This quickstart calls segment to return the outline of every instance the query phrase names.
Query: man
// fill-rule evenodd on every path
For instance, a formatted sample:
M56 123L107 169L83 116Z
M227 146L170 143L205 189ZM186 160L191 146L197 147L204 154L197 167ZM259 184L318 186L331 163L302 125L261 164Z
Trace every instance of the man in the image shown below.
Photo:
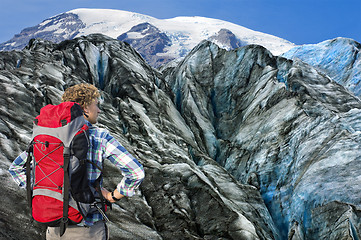
M89 133L90 147L87 156L94 164L88 163L88 176L90 184L94 184L95 180L101 175L101 172L95 165L102 167L104 159L108 159L121 170L124 176L122 180L113 191L109 191L104 188L101 189L105 199L112 203L125 196L133 196L135 190L143 180L145 175L143 167L115 138L111 136L107 130L93 126L97 121L100 111L98 104L98 99L100 96L98 89L94 86L89 84L79 84L66 89L62 97L62 102L76 102L82 107L87 124L89 127ZM47 240L56 239L88 239L107 239L108 233L103 217L100 212L94 212L87 215L84 221L81 225L69 226L66 230L64 235L60 237L60 231L59 227L48 227L46 234ZM21 187L25 187L26 183L25 170L25 165L27 157L27 152L25 151L16 158L10 167L9 171L15 181Z

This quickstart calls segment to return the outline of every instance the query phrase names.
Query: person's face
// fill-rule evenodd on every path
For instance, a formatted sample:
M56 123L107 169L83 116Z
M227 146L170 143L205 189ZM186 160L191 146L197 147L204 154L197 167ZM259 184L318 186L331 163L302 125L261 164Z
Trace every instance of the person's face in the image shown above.
M101 112L98 106L98 99L95 99L92 103L85 108L84 109L84 113L88 116L85 116L85 119L89 121L92 125L93 124L97 123L97 120L100 112Z

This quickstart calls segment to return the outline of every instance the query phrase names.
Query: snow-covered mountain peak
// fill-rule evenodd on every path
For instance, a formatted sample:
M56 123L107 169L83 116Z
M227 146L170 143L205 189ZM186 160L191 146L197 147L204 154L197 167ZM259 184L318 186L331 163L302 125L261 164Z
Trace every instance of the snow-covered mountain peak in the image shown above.
M157 66L186 55L199 43L203 40L209 40L217 44L226 49L231 49L235 46L254 44L263 46L269 50L275 55L280 55L296 45L286 40L267 34L251 30L241 26L222 20L198 16L189 17L185 16L181 16L167 19L159 19L145 15L128 11L108 9L91 9L79 8L57 15L45 20L36 26L24 29L21 33L16 35L10 40L0 45L0 50L4 50L21 49L27 45L30 39L35 38L40 38L58 43L64 40L91 34L96 33L100 33L116 39L132 30L132 34L127 36L127 41L153 66ZM150 36L145 34L140 43L139 36L134 31L134 27L145 23L151 25L153 29L157 29L158 34ZM148 55L150 51L141 51L146 46L154 44L154 42L158 42L150 48L162 49L160 51L151 51L153 55ZM139 41L136 42L137 46L133 45L131 36L135 36ZM160 42L155 38L162 37Z
M88 35L94 33L101 33L111 37L116 38L122 33L129 30L133 26L145 22L150 22L156 20L155 18L145 15L127 11L120 10L106 9L87 9L83 8L79 9L75 9L66 13L71 13L77 15L81 21L85 24L85 28L80 30L78 36L84 35Z
M145 15L121 10L99 9L76 9L68 12L78 15L80 20L86 25L85 29L83 31L85 35L98 31L113 38L117 37L124 32L129 30L133 26L142 23L147 22L155 26L161 31L171 35L175 33L183 33L188 36L188 43L193 47L203 40L215 34L221 29L228 29L238 36L254 42L251 43L263 45L277 55L284 52L294 46L293 44L283 39L270 35L254 31L238 25L222 20L198 16L186 17L188 16L181 16L168 19L159 19ZM282 48L275 47L275 45L282 46Z

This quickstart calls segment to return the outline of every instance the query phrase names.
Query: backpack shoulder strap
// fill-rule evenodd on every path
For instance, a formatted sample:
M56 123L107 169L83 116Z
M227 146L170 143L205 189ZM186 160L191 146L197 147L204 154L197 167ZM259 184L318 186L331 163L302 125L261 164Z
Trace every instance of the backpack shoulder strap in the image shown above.
M32 208L32 194L31 177L31 167L30 165L32 160L33 148L33 142L32 140L28 147L27 152L28 154L26 162L26 182L27 196L28 204L30 208L30 212Z
M69 201L70 181L68 168L69 170L70 156L70 150L68 147L64 147L63 158L64 156L64 164L63 168L64 172L63 191L63 217L60 222L60 237L64 234L68 224L69 218L68 220Z

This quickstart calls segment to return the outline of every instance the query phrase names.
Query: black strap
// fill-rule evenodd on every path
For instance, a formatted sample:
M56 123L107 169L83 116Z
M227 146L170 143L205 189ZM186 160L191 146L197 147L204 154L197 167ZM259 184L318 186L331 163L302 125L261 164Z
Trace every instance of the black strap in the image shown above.
M104 213L106 212L105 205L109 206L110 209L112 209L112 204L107 200L106 200L102 194L101 189L100 182L101 176L94 182L94 186L96 190L98 193L99 197L101 201L101 208Z
M100 197L103 211L105 212L105 205L109 206L111 210L112 208L112 203L105 199L102 194L100 185L100 181L103 174L103 169L98 166L98 165L93 162L89 160L85 160L88 162L98 169L100 172L101 170L101 175L95 181L94 186Z
M69 196L70 186L69 173L68 168L69 170L70 154L70 150L68 147L64 147L63 158L64 156L64 163L63 168L64 172L63 189L63 217L60 222L60 236L62 236L65 232L68 222Z
M101 175L95 180L94 185L95 188L98 193L99 196L101 201L101 208L105 215L105 205L107 205L111 210L112 208L112 203L105 199L102 194L101 189L100 183L103 172L103 169L98 166L98 165L93 162L89 160L86 161L88 162L98 169L100 172L101 170Z
M86 160L87 162L91 164L99 170L100 170L103 175L103 169L98 166L98 165L93 162L89 160Z
M100 183L103 173L103 169L93 162L89 160L86 160L87 162L91 164L98 169L101 173L101 175L96 179L94 183L94 187L98 194L101 202L101 209L105 215L105 205L107 205L112 211L112 203L105 199L102 194L101 189ZM96 202L95 204L97 204ZM105 217L107 216L103 216Z
M27 196L28 204L30 208L30 212L32 208L32 195L31 178L31 169L30 165L32 160L33 148L33 140L29 145L28 150L27 148L28 157L27 155L26 168L26 182Z
M111 194L113 200L115 201L119 201L121 199L116 198L114 195L114 191L112 191Z

